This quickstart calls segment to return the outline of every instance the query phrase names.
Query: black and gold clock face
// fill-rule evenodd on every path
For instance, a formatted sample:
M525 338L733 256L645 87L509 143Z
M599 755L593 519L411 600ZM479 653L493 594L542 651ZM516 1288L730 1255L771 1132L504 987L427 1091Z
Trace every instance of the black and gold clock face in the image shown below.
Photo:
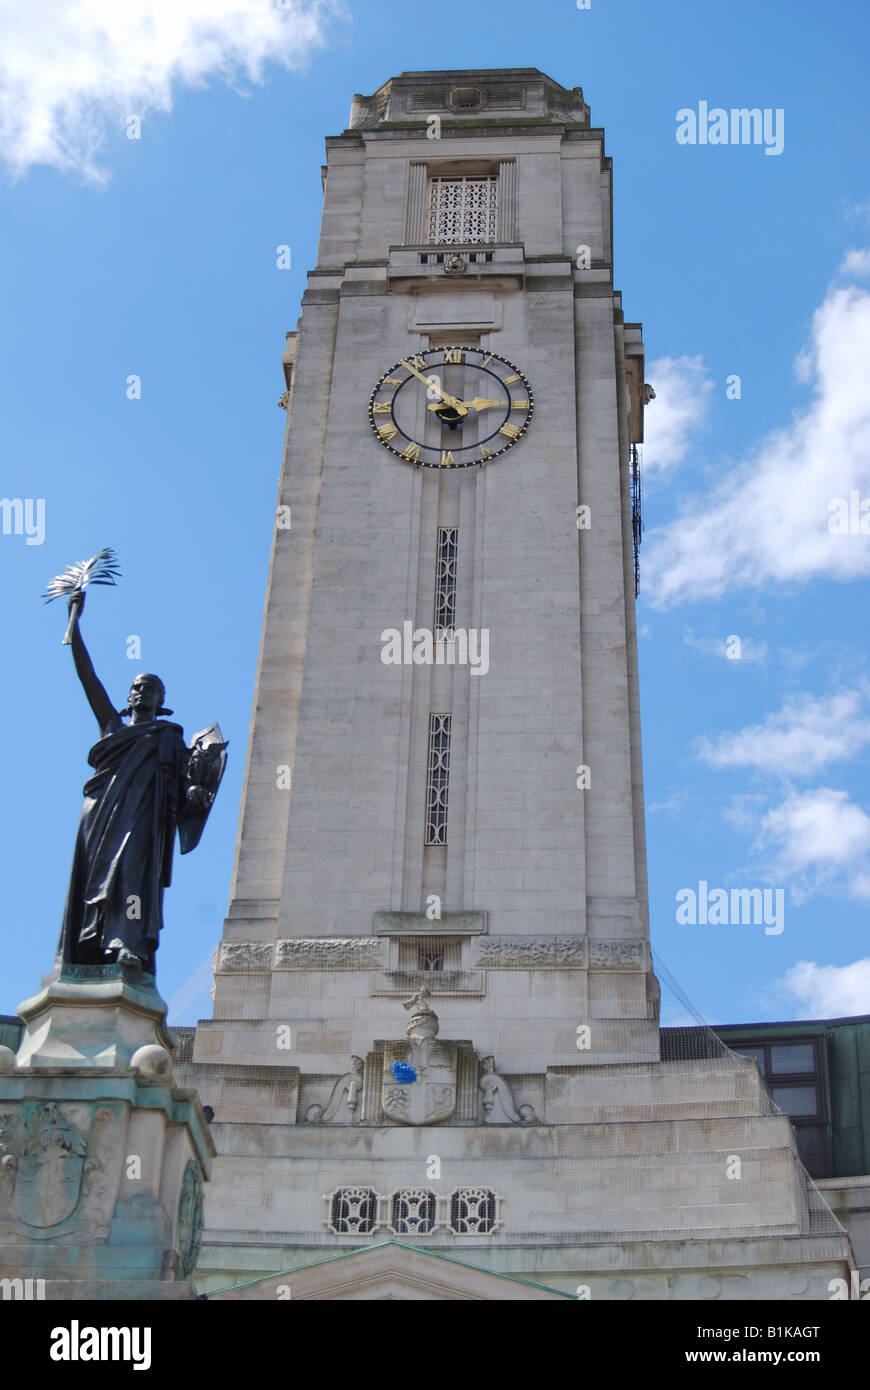
M405 357L381 375L369 400L369 419L377 440L395 456L421 467L460 468L483 464L500 456L524 437L535 407L529 382L521 370L507 359L482 348L457 346L431 349Z

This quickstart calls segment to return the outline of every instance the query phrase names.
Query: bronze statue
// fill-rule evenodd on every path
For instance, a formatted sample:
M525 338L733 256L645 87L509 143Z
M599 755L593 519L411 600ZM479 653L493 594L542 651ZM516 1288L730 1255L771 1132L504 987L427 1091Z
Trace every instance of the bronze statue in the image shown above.
M48 597L67 595L70 620L65 640L71 647L76 670L100 729L100 738L87 755L95 775L87 780L58 950L59 961L75 965L119 965L154 975L154 957L163 923L162 902L164 888L170 884L175 832L177 828L182 854L197 846L224 771L227 747L216 724L195 737L190 748L185 745L182 727L163 718L173 712L164 708L165 688L159 677L146 672L133 679L126 709L116 711L96 673L78 627L88 582L114 583L104 564L87 574L87 566L73 568L49 586ZM112 552L101 552L93 561L104 560Z

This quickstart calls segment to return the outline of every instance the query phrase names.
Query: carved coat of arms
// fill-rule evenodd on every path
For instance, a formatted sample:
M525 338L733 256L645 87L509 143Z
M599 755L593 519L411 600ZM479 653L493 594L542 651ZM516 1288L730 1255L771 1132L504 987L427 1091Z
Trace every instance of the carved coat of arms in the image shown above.
M458 1045L454 1042L444 1042L437 1039L439 1025L437 1017L427 1004L426 991L420 991L403 1005L410 1013L406 1039L385 1042L382 1084L382 1106L386 1115L395 1122L413 1125L433 1125L449 1119L455 1113L457 1098L457 1063Z
M0 1243L16 1244L39 1239L94 1244L106 1239L120 1180L121 1160L120 1139L122 1119L120 1108L92 1102L72 1103L27 1099L0 1107Z
M65 1119L54 1103L40 1105L32 1116L28 1134L18 1163L12 1204L19 1217L28 1224L40 1228L52 1227L65 1220L76 1208L81 1192L86 1152L86 1141Z

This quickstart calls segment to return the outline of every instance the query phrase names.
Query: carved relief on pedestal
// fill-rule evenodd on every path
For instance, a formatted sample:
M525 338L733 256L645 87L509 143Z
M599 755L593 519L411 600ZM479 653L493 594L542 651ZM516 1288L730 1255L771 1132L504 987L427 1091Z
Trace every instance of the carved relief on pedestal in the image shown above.
M179 1199L176 1244L178 1252L178 1274L183 1281L192 1278L199 1257L203 1228L203 1183L199 1165L191 1158L185 1166Z
M0 1111L0 1239L10 1244L42 1238L55 1242L98 1243L106 1238L117 1192L120 1170L118 1143L121 1119L111 1107L85 1103L62 1105L53 1101L26 1101Z

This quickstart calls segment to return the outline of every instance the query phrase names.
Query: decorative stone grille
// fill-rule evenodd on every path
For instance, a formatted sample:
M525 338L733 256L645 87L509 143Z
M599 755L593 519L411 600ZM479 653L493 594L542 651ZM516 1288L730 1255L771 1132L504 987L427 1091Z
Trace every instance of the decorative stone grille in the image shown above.
M429 737L428 746L425 838L425 845L446 845L449 766L452 723L452 715L443 713L429 715Z
M494 1228L496 1216L496 1201L494 1193L490 1189L474 1188L457 1189L451 1196L451 1227L456 1234L489 1234Z
M361 1187L350 1187L337 1190L331 1197L331 1226L336 1234L366 1234L372 1232L375 1222L377 1199L376 1195L372 1190Z
M479 1187L461 1188L442 1194L423 1188L400 1188L386 1194L378 1194L366 1187L345 1187L325 1195L328 1214L323 1226L333 1234L355 1236L365 1235L378 1236L383 1234L425 1236L493 1235L502 1229L501 1208L503 1197L489 1189Z
M431 244L470 244L495 241L497 232L498 196L498 175L485 176L433 177L429 182L428 238Z
M457 542L458 532L456 527L439 527L437 535L435 594L434 627L436 637L440 631L453 630L455 623L457 566Z
M393 1194L392 1201L391 1223L393 1231L397 1234L429 1234L435 1225L435 1194L425 1189L412 1188L400 1190Z

